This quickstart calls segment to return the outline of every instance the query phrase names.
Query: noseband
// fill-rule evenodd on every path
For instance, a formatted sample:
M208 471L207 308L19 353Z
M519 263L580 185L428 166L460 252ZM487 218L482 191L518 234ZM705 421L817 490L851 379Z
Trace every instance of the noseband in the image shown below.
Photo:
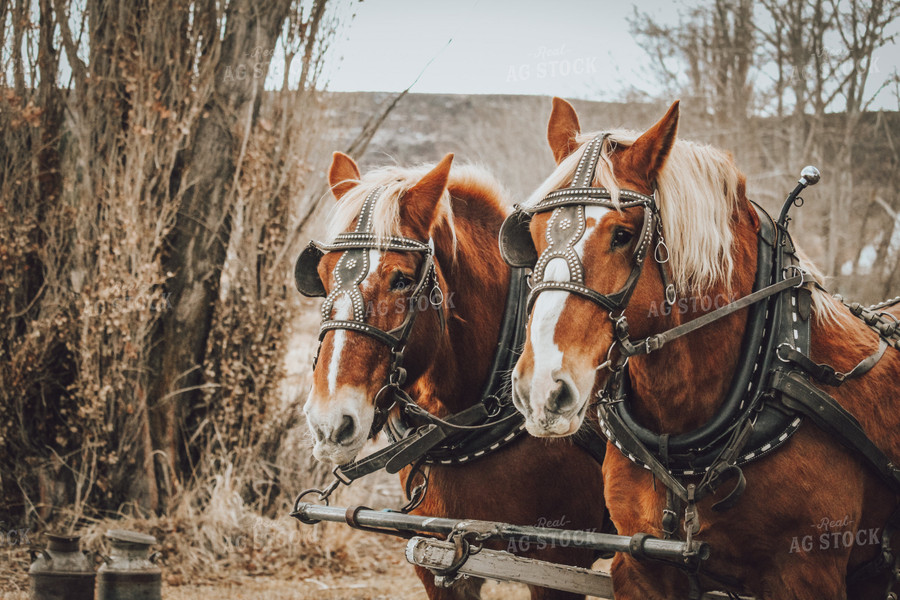
M669 253L662 234L661 220L655 197L625 189L619 191L619 202L613 202L611 192L605 188L591 187L599 157L607 134L601 134L588 143L579 162L571 186L550 193L534 206L517 208L505 221L500 234L501 253L511 266L533 266L532 288L527 299L529 312L540 294L550 290L567 292L586 298L607 311L615 322L620 321L637 284L655 231L657 239L655 254L664 286L666 302L671 306L675 301L675 287L670 282L663 264L668 261ZM634 251L632 268L626 281L618 291L610 294L602 294L585 285L583 264L575 249L584 236L587 227L585 212L586 206L596 206L616 210L637 207L643 207L643 220L640 236ZM529 226L533 214L553 211L548 221L545 236L548 246L538 257L530 236ZM567 264L568 281L545 281L546 266L554 259L562 259Z
M298 258L295 267L295 279L298 290L306 296L325 297L322 309L322 318L318 338L319 343L313 364L315 370L324 337L329 331L346 330L364 334L386 345L392 354L388 382L375 397L376 415L370 435L377 433L384 424L391 405L383 406L383 400L393 397L387 391L388 387L400 386L406 381L406 371L402 366L407 344L415 319L419 299L429 289L429 303L439 310L442 328L444 328L443 297L435 270L433 239L427 243L401 236L378 237L373 233L373 216L375 206L385 187L377 187L364 200L354 231L338 234L330 244L312 241ZM370 250L420 253L426 256L416 286L408 298L409 308L403 322L395 328L385 331L366 322L366 305L360 286L370 271ZM335 286L326 297L324 285L318 275L317 266L324 254L333 251L343 252L333 271ZM348 296L352 306L352 319L332 319L334 304L342 296Z

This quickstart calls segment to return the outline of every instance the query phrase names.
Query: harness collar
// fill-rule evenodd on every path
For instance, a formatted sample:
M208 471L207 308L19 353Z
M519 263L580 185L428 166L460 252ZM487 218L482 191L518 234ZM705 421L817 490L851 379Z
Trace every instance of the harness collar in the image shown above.
M801 352L809 353L809 315L804 319L797 317L791 309L808 290L801 288L789 288L750 306L739 360L730 388L719 410L707 423L695 430L682 434L658 434L640 425L633 415L628 399L627 364L619 374L613 374L598 395L598 413L603 433L633 462L649 469L647 461L640 458L635 446L639 443L658 459L672 475L684 476L701 475L712 469L723 449L745 423L752 421L750 432L732 461L734 465L744 464L776 450L798 429L801 419L776 408L773 404L761 402L777 345L789 342ZM760 218L755 292L771 286L776 278L774 254L774 224L766 211L754 205ZM796 260L791 253L788 260Z

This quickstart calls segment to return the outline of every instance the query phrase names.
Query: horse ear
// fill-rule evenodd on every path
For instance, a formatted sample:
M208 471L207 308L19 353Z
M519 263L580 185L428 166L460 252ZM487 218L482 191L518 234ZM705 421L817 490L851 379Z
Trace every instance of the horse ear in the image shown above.
M336 150L333 154L333 159L328 174L329 182L334 196L338 201L348 192L359 184L359 180L361 176L360 171L355 161L347 155Z
M579 146L575 140L580 131L580 125L575 111L571 104L557 96L552 99L552 109L548 126L547 139L557 165Z
M638 161L641 172L646 173L647 181L654 184L674 144L679 120L679 101L676 100L671 106L661 120L639 137L630 148L629 153Z
M405 193L401 208L401 219L415 231L425 235L429 234L434 220L437 214L437 208L447 186L450 170L454 155L449 153L430 171L417 183Z

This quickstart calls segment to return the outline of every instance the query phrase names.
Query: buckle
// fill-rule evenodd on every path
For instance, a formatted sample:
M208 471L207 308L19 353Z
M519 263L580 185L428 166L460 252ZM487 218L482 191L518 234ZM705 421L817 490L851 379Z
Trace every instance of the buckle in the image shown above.
M347 477L343 472L342 467L347 465L338 465L333 469L332 473L337 479L341 483L345 485L350 485L353 480Z
M661 335L658 334L647 337L645 341L646 353L648 354L652 352L656 351L663 347L664 343L665 343L662 339Z

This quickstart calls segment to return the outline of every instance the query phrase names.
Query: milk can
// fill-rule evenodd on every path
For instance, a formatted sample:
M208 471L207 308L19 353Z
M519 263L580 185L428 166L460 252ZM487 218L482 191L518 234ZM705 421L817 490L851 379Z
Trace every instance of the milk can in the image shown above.
M97 572L97 600L161 600L161 571L153 562L154 557L149 555L149 548L158 542L153 536L125 530L109 530L105 536L111 543L110 557L103 557L104 563Z
M95 575L91 562L79 549L79 537L47 534L49 542L46 550L32 550L33 561L29 569L30 587L30 600L94 600Z

